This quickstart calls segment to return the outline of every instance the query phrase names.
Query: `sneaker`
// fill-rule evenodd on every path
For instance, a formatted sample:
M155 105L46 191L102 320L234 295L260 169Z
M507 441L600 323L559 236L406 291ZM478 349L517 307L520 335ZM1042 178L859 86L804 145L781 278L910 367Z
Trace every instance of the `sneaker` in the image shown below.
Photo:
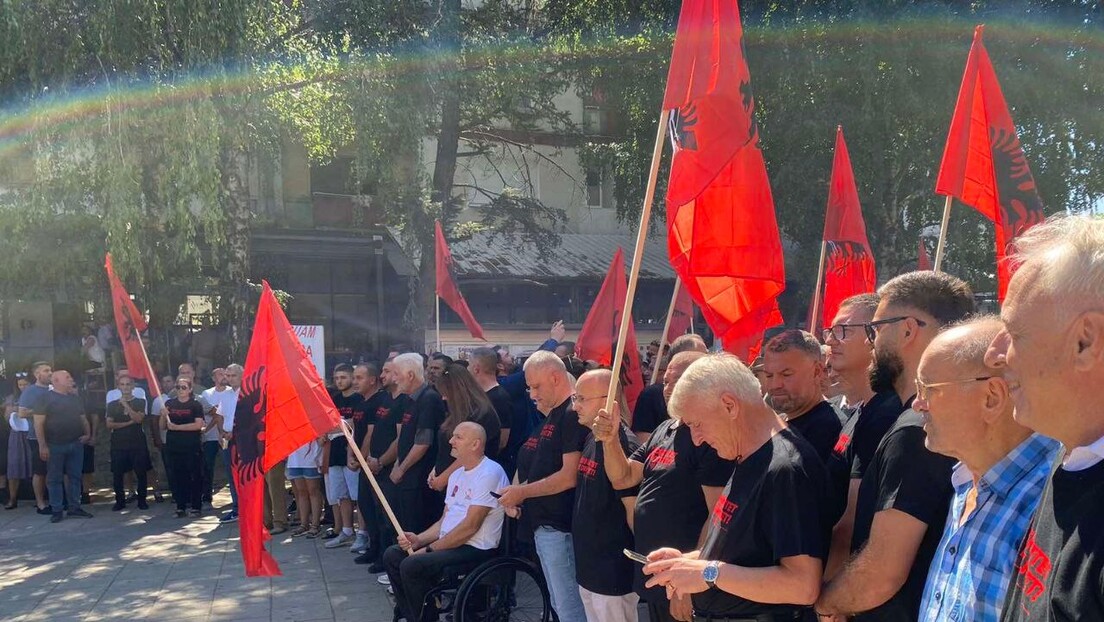
M237 522L239 517L237 511L231 510L225 514L219 519L221 524L226 524L230 523Z
M335 538L331 539L323 546L328 549L335 549L349 544L353 541L354 537L352 534L346 534L343 532L338 534Z
M391 584L389 576L385 573L377 577L377 582L381 585L390 586Z
M328 528L324 533L321 538L325 540L330 540L337 537L340 532L336 531L332 528Z
M359 555L354 558L354 563L359 565L374 564L377 560L379 556L370 552L366 552Z
M202 511L199 509L192 509L189 514L193 517L199 517L202 515Z
M351 547L350 552L358 555L366 553L370 543L367 535L358 533L352 546Z
M76 508L78 509L68 511L68 517L91 518L94 516L93 515L81 508Z
M52 523L58 523L62 521L64 517L63 512L51 512L51 516L50 521Z
M140 510L148 510L149 506L147 502L143 499L138 501L137 508Z
M45 515L49 516L54 514L50 505L45 507L36 509L37 514L41 515Z
M126 503L124 502L115 502L111 509L113 511L120 511L126 508Z
M380 561L376 561L369 566L368 572L372 574L377 574L384 573L386 570L385 566Z
M386 589L387 593L392 596L394 596L394 592L393 588L389 585L388 586Z

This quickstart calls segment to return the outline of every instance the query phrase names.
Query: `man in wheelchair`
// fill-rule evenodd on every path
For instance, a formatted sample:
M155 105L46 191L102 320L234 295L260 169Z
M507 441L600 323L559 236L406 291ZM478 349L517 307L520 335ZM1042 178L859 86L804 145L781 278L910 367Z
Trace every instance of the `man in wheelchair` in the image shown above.
M440 582L447 569L473 568L495 555L502 532L504 510L491 493L507 486L509 482L501 465L485 457L486 433L483 427L473 422L463 422L457 425L450 439L451 453L461 466L449 478L442 517L421 534L406 532L398 537L398 543L386 550L383 559L399 611L408 622L436 621L438 616L433 601L422 605L427 593Z

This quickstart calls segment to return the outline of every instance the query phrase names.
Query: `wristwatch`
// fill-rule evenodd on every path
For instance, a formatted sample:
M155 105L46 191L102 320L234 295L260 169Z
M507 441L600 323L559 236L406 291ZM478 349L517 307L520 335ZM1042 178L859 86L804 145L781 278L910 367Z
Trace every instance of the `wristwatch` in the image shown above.
M711 561L702 569L702 578L710 588L715 587L715 583L719 576L719 561Z

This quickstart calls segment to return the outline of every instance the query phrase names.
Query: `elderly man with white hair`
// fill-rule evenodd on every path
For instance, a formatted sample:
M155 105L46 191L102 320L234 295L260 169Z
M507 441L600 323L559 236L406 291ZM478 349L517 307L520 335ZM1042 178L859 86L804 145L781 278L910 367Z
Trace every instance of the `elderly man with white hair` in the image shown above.
M797 620L806 615L818 596L824 561L828 553L827 474L813 447L770 409L761 398L758 382L752 372L733 355L709 355L692 363L677 383L669 403L670 412L689 428L695 444L707 443L715 448L719 456L739 463L715 506L701 550L686 552L666 547L650 552L644 573L652 576L647 586L663 585L671 598L692 594L695 619Z
M1010 622L1045 620L1104 620L1104 457L1104 229L1104 219L1082 216L1053 218L1028 230L1015 241L1011 262L1019 267L1010 281L1001 313L1003 326L986 353L986 365L1002 370L1010 391L1018 423L1062 443L1065 452L1050 475L1020 551L1016 572L1001 617Z
M437 492L430 489L426 482L434 463L437 431L445 418L446 410L442 398L426 381L422 355L415 353L407 353L397 356L391 363L398 391L408 396L407 408L399 425L397 444L397 459L390 475L391 481L397 486L399 503L399 520L404 529L422 531L430 525L440 513L443 500Z
M521 508L526 517L526 524L533 529L532 539L548 586L554 609L562 622L586 620L583 604L577 587L572 534L572 520L576 480L582 449L589 431L579 423L578 416L571 408L572 387L564 363L553 352L539 351L528 358L523 368L531 396L544 419L524 444L518 454L517 484L503 489L500 502L506 508Z

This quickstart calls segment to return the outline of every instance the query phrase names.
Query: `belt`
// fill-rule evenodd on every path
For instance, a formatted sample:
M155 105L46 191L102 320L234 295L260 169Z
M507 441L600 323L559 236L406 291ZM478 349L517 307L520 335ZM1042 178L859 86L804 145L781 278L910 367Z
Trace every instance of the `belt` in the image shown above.
M788 622L800 620L803 612L799 611L761 614L749 616L729 616L708 614L695 612L693 618L694 622Z

